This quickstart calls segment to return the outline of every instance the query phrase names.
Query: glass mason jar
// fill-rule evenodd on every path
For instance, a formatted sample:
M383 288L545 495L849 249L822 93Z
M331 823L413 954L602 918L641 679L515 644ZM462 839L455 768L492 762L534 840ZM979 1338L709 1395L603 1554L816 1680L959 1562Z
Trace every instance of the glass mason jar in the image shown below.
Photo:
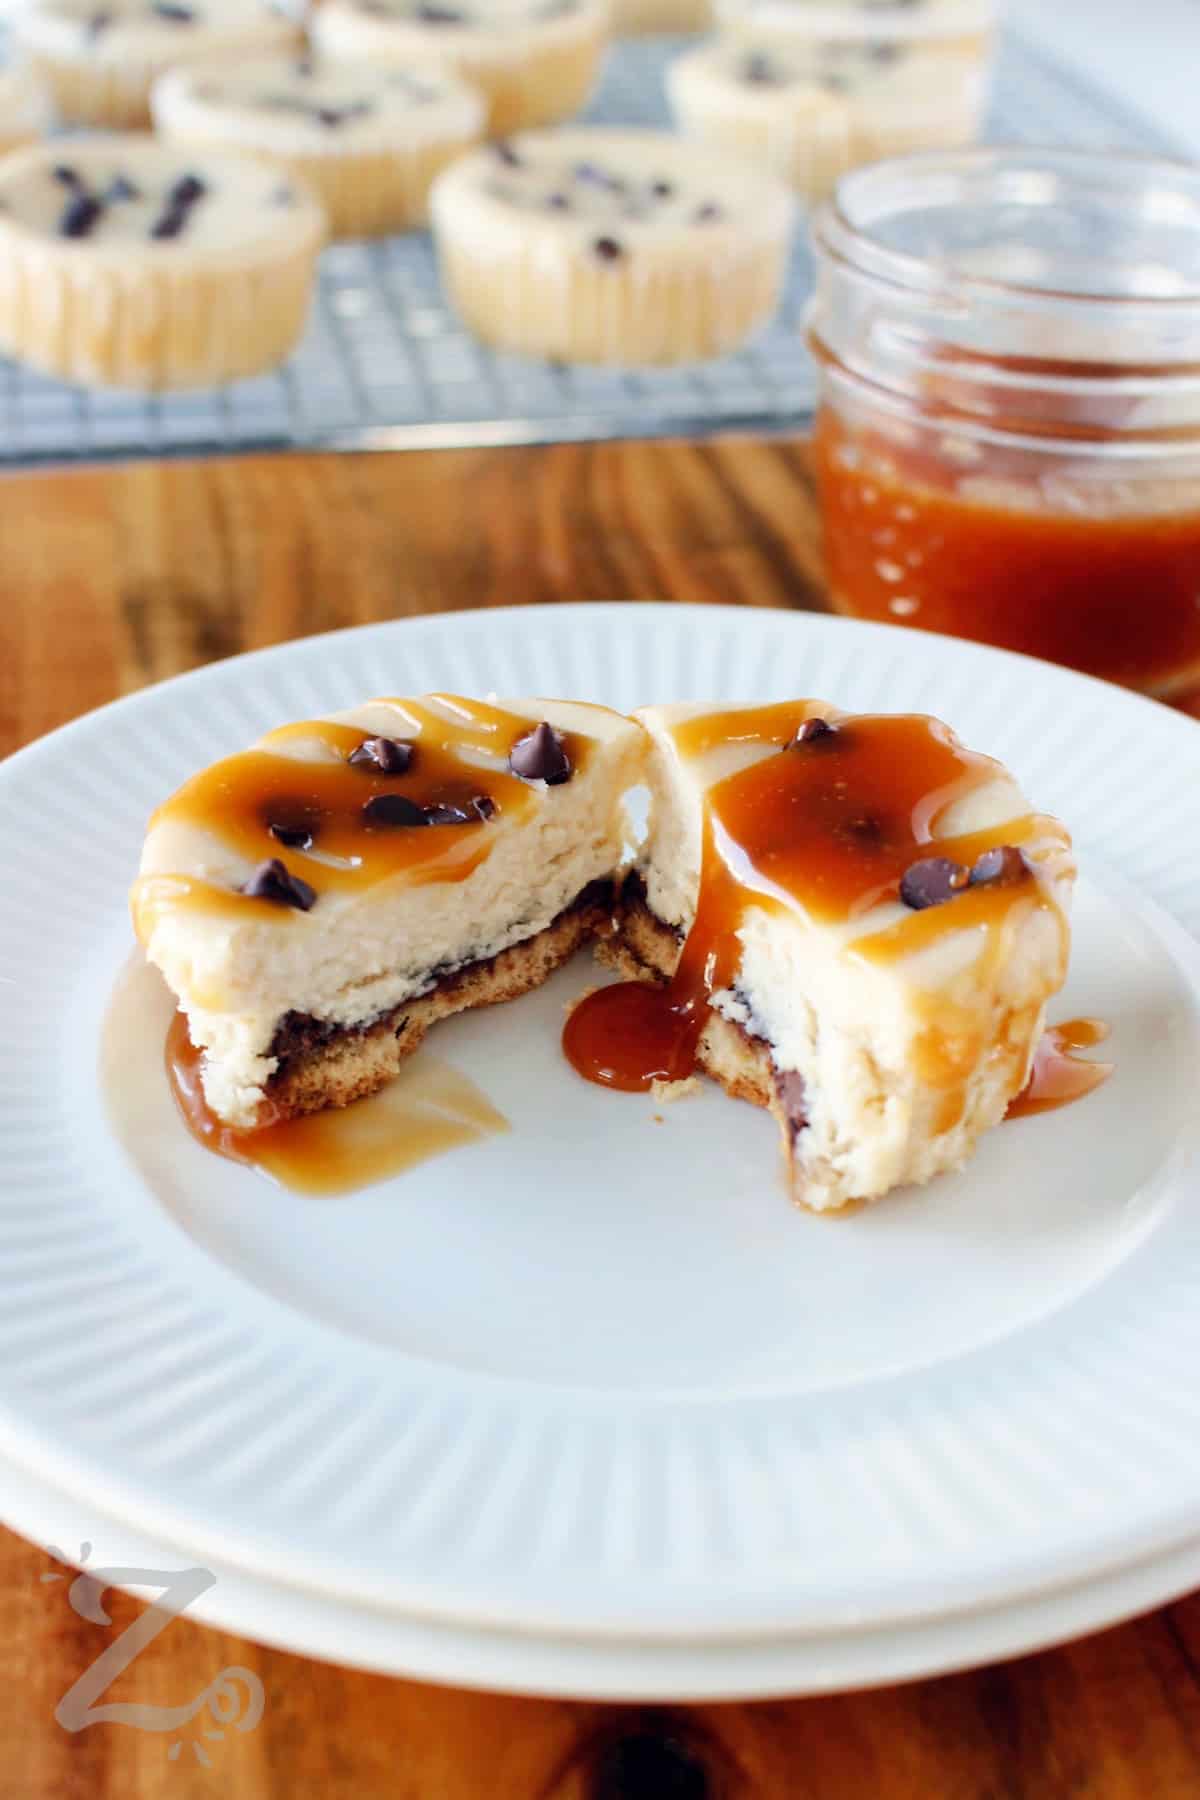
M1135 155L1003 148L911 156L848 174L813 223L818 272L807 325L821 380L814 448L832 602L838 611L996 643L1167 697L1200 683L1200 170Z

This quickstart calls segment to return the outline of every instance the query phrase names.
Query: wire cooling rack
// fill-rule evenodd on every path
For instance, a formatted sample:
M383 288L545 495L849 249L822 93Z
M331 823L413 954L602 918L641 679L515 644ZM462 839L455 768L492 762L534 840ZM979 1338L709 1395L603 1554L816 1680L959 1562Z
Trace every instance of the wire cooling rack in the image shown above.
M798 329L811 278L810 254L800 233L778 318L739 354L675 369L632 372L554 364L490 352L465 333L442 297L430 239L421 232L378 242L335 245L323 255L311 323L297 353L272 375L205 391L156 398L88 389L50 380L0 358L0 465L314 447L350 450L426 448L701 433L720 428L780 429L802 425L813 413L814 375ZM1001 43L988 136L995 140L1173 152L1176 148L1144 119L1011 33ZM588 116L594 122L666 125L663 72L680 41L634 40L615 46Z

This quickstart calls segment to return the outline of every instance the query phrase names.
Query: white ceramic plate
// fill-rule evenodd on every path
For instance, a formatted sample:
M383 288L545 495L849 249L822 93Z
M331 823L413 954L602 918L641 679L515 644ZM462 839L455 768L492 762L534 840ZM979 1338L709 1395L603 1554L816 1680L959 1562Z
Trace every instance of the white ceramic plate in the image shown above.
M0 767L0 832L18 850L0 890L0 1454L23 1482L85 1503L126 1531L171 1544L264 1594L289 1591L295 1648L332 1653L305 1617L371 1618L372 1662L448 1678L540 1687L548 1645L573 1641L578 1691L755 1691L748 1650L805 1641L793 1685L853 1684L900 1672L894 1641L908 1635L907 1674L1054 1636L1052 1596L1094 1594L1055 1618L1090 1623L1170 1590L1200 1533L1200 1107L1200 741L1196 724L1131 696L1041 665L948 640L809 616L676 607L588 606L444 616L311 640L206 669L81 720ZM794 1212L779 1187L771 1122L714 1092L665 1111L579 1083L556 1050L563 1000L595 977L586 959L520 1005L439 1027L438 1051L483 1084L515 1128L372 1190L338 1200L297 1198L205 1155L177 1126L157 1078L162 1000L126 992L145 1025L109 1101L98 1074L105 1017L132 946L124 899L148 810L185 775L275 723L384 691L572 693L626 707L652 699L823 696L850 708L933 710L1012 765L1037 802L1073 826L1083 862L1072 976L1055 1016L1097 1013L1112 1021L1116 1077L1082 1106L995 1132L967 1173L842 1221ZM529 1648L503 1683L494 1676L496 1636ZM1002 1638L969 1625L1004 1613Z

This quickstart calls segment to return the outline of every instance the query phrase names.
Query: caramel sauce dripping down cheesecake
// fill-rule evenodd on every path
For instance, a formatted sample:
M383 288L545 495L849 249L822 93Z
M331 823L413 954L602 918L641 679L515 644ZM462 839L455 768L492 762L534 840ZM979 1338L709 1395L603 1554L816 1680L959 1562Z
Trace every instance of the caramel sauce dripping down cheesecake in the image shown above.
M647 843L625 885L619 931L607 952L633 981L589 996L568 1021L564 1048L579 1072L606 1085L636 1089L705 1069L734 1093L769 1107L780 1121L794 1195L815 1210L836 1208L957 1167L1025 1086L1042 1031L1045 1004L1065 979L1070 940L1067 913L1074 873L1069 836L1055 820L1032 813L999 763L967 751L947 728L929 717L847 716L817 701L757 708L664 707L637 714L650 736L651 825Z

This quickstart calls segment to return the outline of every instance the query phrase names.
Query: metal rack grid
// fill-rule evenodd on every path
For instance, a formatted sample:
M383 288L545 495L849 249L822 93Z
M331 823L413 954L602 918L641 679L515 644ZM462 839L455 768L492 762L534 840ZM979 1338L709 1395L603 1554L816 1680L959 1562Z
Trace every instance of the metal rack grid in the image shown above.
M0 466L93 459L319 447L350 450L447 447L698 433L726 426L770 430L802 425L812 414L814 375L797 327L812 275L809 251L800 233L779 315L744 351L710 362L673 369L632 372L556 364L490 352L466 333L442 298L430 239L419 233L377 242L335 245L323 255L311 322L300 348L278 372L221 388L159 397L90 390L48 379L0 358ZM1011 34L999 53L989 134L992 139L1171 152L1174 148L1143 118ZM624 41L611 51L604 81L586 117L596 122L666 125L663 70L679 41Z

